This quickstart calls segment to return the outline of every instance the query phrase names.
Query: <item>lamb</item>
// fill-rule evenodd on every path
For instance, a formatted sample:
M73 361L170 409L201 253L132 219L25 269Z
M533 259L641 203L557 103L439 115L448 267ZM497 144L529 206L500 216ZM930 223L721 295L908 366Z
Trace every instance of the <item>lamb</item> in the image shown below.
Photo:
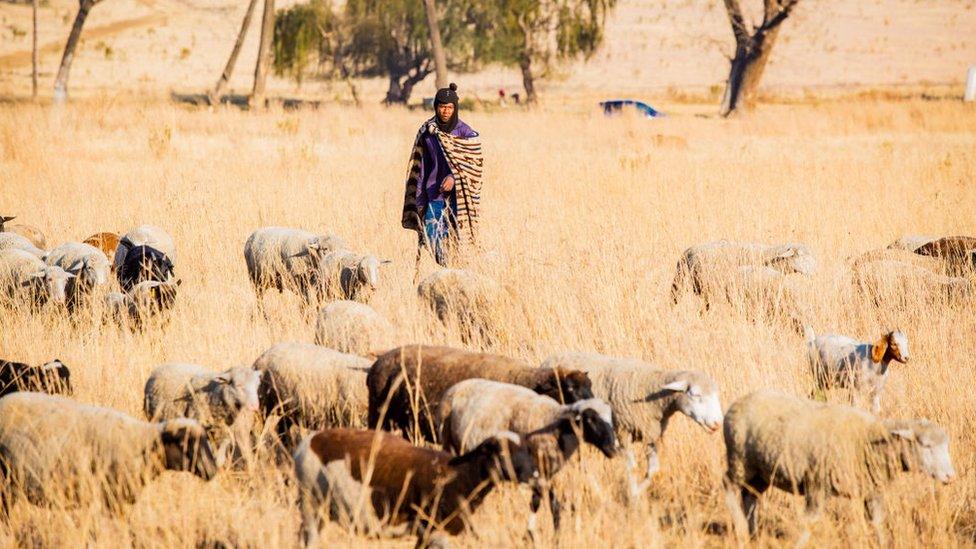
M434 441L441 428L435 423L437 407L444 393L454 384L467 379L482 378L524 386L560 401L571 403L593 397L590 380L584 372L559 368L535 368L521 361L503 356L438 346L410 345L394 349L378 357L367 375L368 397L369 401L368 426L391 430L400 428L405 436L412 435L415 431L428 440Z
M327 234L317 236L307 231L281 227L267 227L254 231L245 242L244 253L249 275L260 303L264 292L270 288L282 292L287 289L296 293L308 303L320 299L324 295L323 272L330 272L323 268L326 253L345 248L344 242L338 236Z
M302 522L302 537L306 546L317 543L320 526L319 509L326 501L330 502L330 519L367 527L367 533L377 534L382 519L388 518L392 526L407 524L417 529L418 547L432 544L430 538L436 528L454 536L465 530L469 514L474 513L489 493L502 481L527 482L538 474L530 454L517 435L502 433L488 439L469 452L456 457L446 452L415 446L399 437L384 432L346 429L326 429L304 439L294 455Z
M0 490L3 502L2 509L7 510L19 495L38 506L87 506L100 497L113 512L118 513L137 500L144 486L165 470L188 471L208 481L215 476L216 468L212 452L203 428L193 420L181 419L158 423L146 423L115 410L82 404L61 396L21 392L5 396L0 401Z
M950 274L964 276L972 273L976 267L976 237L957 236L938 239L923 245L914 250L916 254L940 258L948 262L951 268Z
M366 383L366 373L371 363L368 359L309 344L299 343L280 343L266 350L254 363L253 368L264 373L258 390L260 407L265 416L278 414L277 432L279 440L286 449L292 450L301 439L305 431L330 427L362 427L366 425L368 394Z
M909 304L911 298L916 297L925 303L956 300L972 294L972 282L966 278L939 275L924 268L898 261L883 260L859 264L853 272L853 278L855 286L878 305L889 300L901 305Z
M69 395L73 393L69 368L57 358L41 366L32 366L22 363L9 361L0 359L0 397L19 391L30 391Z
M758 498L771 486L806 497L805 530L799 544L807 540L809 521L819 518L826 496L863 498L868 517L879 529L884 519L882 491L899 471L921 470L943 483L949 482L955 475L950 456L948 436L938 425L923 419L879 419L861 410L845 406L820 403L768 390L753 393L741 398L730 407L724 419L724 435L728 467L724 480L726 502L732 515L734 529L739 537L756 533Z
M46 255L45 262L49 265L59 267L75 275L68 283L66 288L68 308L72 309L84 304L95 290L97 286L104 285L108 280L111 267L109 260L100 249L88 244L73 242L69 242L53 249Z
M804 244L792 243L777 245L767 245L751 243L743 243L721 240L687 248L678 263L671 290L672 301L676 304L689 287L705 300L706 308L715 282L721 283L728 271L743 266L768 267L784 274L798 273L804 275L811 275L816 268L816 261L810 250Z
M25 303L32 307L38 307L49 301L58 304L64 304L66 300L66 287L69 280L75 276L59 267L46 265L42 260L26 251L17 249L0 250L0 301L12 305L19 303Z
M903 250L913 252L922 246L940 238L936 236L926 235L904 235L887 246L888 249Z
M351 301L337 301L324 306L318 314L315 333L315 343L345 353L349 353L365 356L381 348L388 349L392 347L395 333L394 327L382 316L367 305Z
M157 226L145 224L134 228L125 233L120 239L115 254L113 262L116 272L120 268L125 258L131 249L140 246L147 246L157 250L168 257L173 262L177 261L177 250L173 238L163 229Z
M11 232L0 232L0 251L13 250L23 250L38 258L43 260L47 252L43 249L36 246L29 240L25 237L19 234Z
M104 297L104 305L107 316L123 326L127 324L137 328L141 328L154 318L161 317L165 319L165 315L175 304L177 293L177 289L181 283L180 279L172 282L145 281L134 286L128 293L110 292Z
M36 227L24 224L16 224L8 225L7 222L14 220L17 216L0 216L0 232L16 233L26 238L35 248L44 249L47 247L46 237L42 231Z
M671 417L677 412L681 412L711 433L718 431L722 418L722 411L718 384L707 374L700 371L677 371L661 370L646 362L635 359L613 357L592 353L564 353L551 356L542 363L541 368L571 369L584 372L592 379L593 394L609 403L612 408L618 432L628 434L632 440L646 442L647 477L640 485L631 474L630 491L635 497L650 485L650 478L661 468L658 450ZM635 468L633 455L627 450L628 468Z
M174 271L175 267L170 257L158 249L149 246L142 245L129 248L116 269L116 276L123 291L129 291L139 283L148 281L167 282L176 280Z
M423 302L434 312L440 321L447 325L456 324L460 329L462 339L466 342L472 342L477 337L491 341L498 331L499 324L496 318L503 304L511 297L500 284L489 278L474 272L460 269L439 269L423 279L418 286L418 293Z
M357 301L367 303L373 295L379 280L379 265L390 264L390 260L381 260L370 254L363 255L344 249L337 249L323 254L320 275L325 287L324 291L326 299L341 299Z
M438 406L437 421L442 427L441 443L445 449L459 455L500 432L511 431L520 436L534 458L542 482L534 487L529 526L529 533L534 532L535 516L540 504L543 490L547 488L555 529L560 527L560 505L548 480L559 472L580 446L578 432L582 433L584 441L596 447L608 458L615 456L617 445L610 405L598 398L582 400L570 405L561 405L553 399L521 386L482 379L468 379L454 385L445 393Z
M826 390L835 385L860 392L866 390L871 394L872 412L876 414L880 412L880 401L888 375L889 366L892 360L906 365L910 358L908 337L900 330L890 331L883 335L875 342L860 342L842 335L823 335L818 337L811 329L807 329L807 341L810 363L817 390Z
M111 273L115 271L114 258L120 241L120 237L117 233L109 232L100 232L92 235L83 240L83 243L91 245L102 250L106 257L114 259L110 268Z

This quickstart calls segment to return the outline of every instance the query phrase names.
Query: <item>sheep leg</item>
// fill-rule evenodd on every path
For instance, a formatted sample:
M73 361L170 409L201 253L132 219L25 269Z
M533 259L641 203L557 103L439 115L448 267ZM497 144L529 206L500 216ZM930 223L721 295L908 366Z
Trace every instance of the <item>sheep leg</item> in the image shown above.
M626 452L626 465L630 482L630 495L634 498L639 497L649 486L651 482L651 478L660 470L660 461L658 451L655 443L649 443L645 449L645 454L647 462L647 469L646 478L638 484L635 471L636 467L636 460L632 452L629 448Z
M810 529L810 525L820 519L822 515L822 510L825 497L824 493L818 490L814 490L806 492L805 499L806 506L803 521L803 530L799 538L796 543L796 547L802 547L809 541L811 534Z
M299 506L302 519L301 531L302 541L305 547L309 547L317 545L319 536L319 532L321 525L321 517L319 512L320 498L315 489L299 489Z
M550 484L548 491L549 504L552 515L554 530L559 531L561 520L561 505L555 494L554 488Z
M747 521L746 515L743 509L743 504L746 500L746 495L747 490L741 488L738 483L733 480L726 475L723 481L725 492L725 501L731 516L732 524L734 533L740 540L745 539L746 535L751 529ZM752 503L752 515L755 515L755 502Z
M884 523L886 514L885 512L883 496L879 493L875 493L865 499L864 504L867 517L870 521L875 529L879 546L886 546L886 534L884 528Z

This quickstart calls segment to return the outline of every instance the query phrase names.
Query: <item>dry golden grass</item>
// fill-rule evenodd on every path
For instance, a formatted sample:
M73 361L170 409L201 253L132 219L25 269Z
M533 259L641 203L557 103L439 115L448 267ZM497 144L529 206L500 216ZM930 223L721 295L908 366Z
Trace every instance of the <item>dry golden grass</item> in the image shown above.
M932 418L949 430L958 479L946 488L917 473L897 480L888 495L890 539L900 546L959 546L976 544L976 439L973 435L976 327L972 303L924 308L870 307L851 297L846 257L887 244L903 233L973 234L976 215L976 110L954 101L863 101L768 106L752 116L730 121L679 115L654 121L633 118L609 119L581 109L463 115L485 137L487 156L481 268L511 286L523 300L529 318L506 318L504 338L490 350L538 362L557 350L586 350L647 358L663 368L699 368L718 378L726 405L754 389L773 388L806 396L812 387L801 337L775 323L749 323L735 308L718 307L702 316L690 297L672 309L667 296L677 257L688 245L721 238L768 242L803 241L813 248L821 261L814 283L815 328L870 339L897 325L910 336L914 358L910 366L895 365L883 404L883 415ZM37 363L57 356L72 367L77 399L141 416L142 388L150 369L167 360L195 362L217 369L250 362L279 340L313 341L314 321L299 314L296 298L269 296L270 323L257 313L242 255L243 242L254 228L275 224L338 232L354 246L393 260L372 305L398 325L402 342L460 343L456 333L433 325L416 298L413 281L415 236L399 227L405 161L421 113L378 109L255 113L186 110L163 104L102 100L57 109L0 106L0 212L41 227L55 243L150 222L168 228L178 241L182 295L169 327L158 333L132 334L84 320L73 324L53 314L4 313L0 321L0 357ZM293 484L267 464L249 473L224 473L208 485L187 475L167 474L150 486L125 518L92 511L53 512L19 504L0 532L2 544L184 546L215 540L239 546L287 546L296 543L299 520ZM662 454L662 470L645 500L627 503L623 460L606 460L591 450L561 475L571 505L558 536L546 527L543 545L573 546L732 545L731 538L710 532L728 520L720 491L725 457L720 435L710 436L685 418L674 418ZM510 487L493 495L473 518L474 532L456 540L462 546L521 545L528 495ZM838 500L813 531L814 546L867 546L875 540L857 502ZM795 540L801 499L772 492L761 502L762 546ZM351 546L366 543L329 526L322 539ZM434 268L426 258L420 272Z

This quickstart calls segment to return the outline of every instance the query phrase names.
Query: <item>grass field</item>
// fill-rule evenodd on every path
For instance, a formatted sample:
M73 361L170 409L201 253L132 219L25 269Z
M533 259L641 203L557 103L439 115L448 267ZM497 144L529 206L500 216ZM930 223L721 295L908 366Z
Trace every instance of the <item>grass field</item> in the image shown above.
M487 156L482 235L484 254L473 265L512 287L527 314L507 319L504 337L490 349L537 363L555 351L586 350L648 359L662 368L704 369L719 381L725 406L750 391L767 387L806 396L812 387L802 338L777 321L751 323L734 307L716 307L703 316L690 296L672 308L667 293L679 253L690 245L722 238L772 243L798 240L811 246L821 263L805 296L813 303L815 329L873 340L886 330L901 327L911 339L913 361L893 368L882 407L885 417L928 417L948 429L958 478L943 488L921 474L905 475L888 492L890 540L897 546L968 546L976 543L976 438L973 434L976 326L973 304L899 307L894 297L877 309L852 294L847 257L885 245L904 233L973 234L976 215L976 109L956 101L864 99L766 106L748 118L725 120L679 114L663 120L610 119L579 109L461 113L484 137ZM217 369L249 363L276 341L312 341L314 319L300 315L297 300L288 295L269 297L270 322L257 313L241 250L248 233L261 226L280 225L340 233L352 246L391 259L372 305L397 325L401 342L461 344L456 333L438 328L420 306L413 282L416 237L398 225L409 145L423 113L375 108L259 113L189 110L162 103L101 99L57 109L0 105L0 213L43 228L54 244L149 222L168 228L178 243L182 295L169 327L161 332L133 334L85 320L74 324L52 313L0 317L0 357L36 363L59 357L72 368L77 399L142 416L142 387L151 368L166 361L196 362ZM224 473L207 485L187 475L167 474L150 486L125 518L94 510L56 512L19 504L0 532L2 545L190 546L215 540L237 546L278 546L296 543L299 520L293 484L270 464L246 473ZM662 451L662 468L645 499L627 502L623 459L607 460L589 449L560 475L565 498L573 504L558 535L545 526L545 546L711 546L735 544L720 528L728 519L720 490L725 458L722 440L680 417L673 420ZM529 506L526 492L508 488L493 494L473 519L474 531L455 540L463 547L520 545ZM866 546L875 538L857 502L837 500L813 530L812 546ZM795 540L803 499L770 492L761 503L762 546ZM366 543L329 525L322 539L345 545ZM435 265L426 258L419 269L426 275ZM710 104L685 110L715 111Z

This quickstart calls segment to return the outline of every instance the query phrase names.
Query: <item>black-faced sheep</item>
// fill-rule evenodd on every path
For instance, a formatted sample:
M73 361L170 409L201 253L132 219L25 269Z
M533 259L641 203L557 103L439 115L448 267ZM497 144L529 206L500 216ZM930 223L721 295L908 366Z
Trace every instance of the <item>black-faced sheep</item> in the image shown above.
M40 366L31 366L23 363L0 360L0 397L14 392L29 391L69 395L73 394L73 389L70 379L70 370L64 363L56 359Z

